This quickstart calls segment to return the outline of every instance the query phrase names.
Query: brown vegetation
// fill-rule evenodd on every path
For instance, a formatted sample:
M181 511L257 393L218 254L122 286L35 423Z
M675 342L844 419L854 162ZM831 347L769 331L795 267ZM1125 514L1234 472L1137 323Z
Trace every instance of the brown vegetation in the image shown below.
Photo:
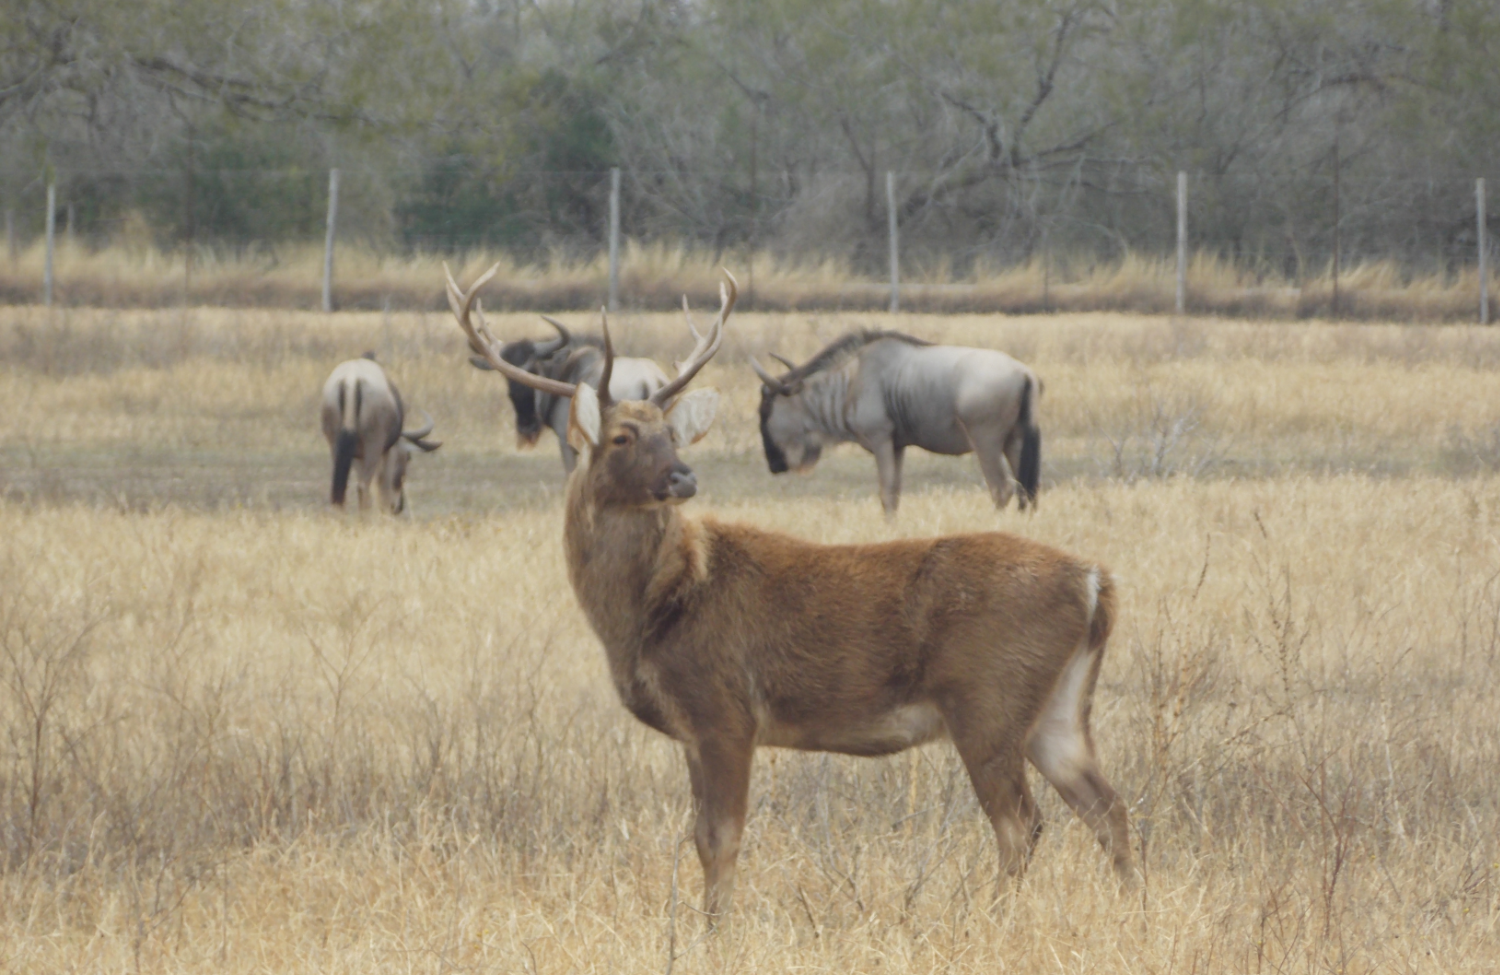
M448 314L319 316L256 311L88 312L21 309L0 314L0 773L0 946L15 971L663 971L708 971L1488 971L1500 922L1500 805L1491 781L1500 756L1500 481L1491 445L1500 427L1500 337L1480 328L1202 323L1103 315L1025 319L905 317L898 327L930 338L996 345L1031 363L1042 377L1045 480L1037 514L997 513L968 460L913 457L900 520L886 526L862 454L837 452L809 478L771 479L759 454L749 353L800 356L868 316L737 315L719 359L697 381L725 391L717 429L684 456L699 473L704 511L819 542L852 543L1001 528L1108 563L1119 580L1119 615L1093 721L1104 764L1127 801L1146 882L1141 898L1121 899L1087 832L1052 795L1039 795L1047 830L1021 890L993 909L994 840L952 751L941 746L877 761L764 750L757 760L733 925L708 940L693 909L688 790L678 750L619 707L601 652L566 586L556 453L517 454L501 383L470 368ZM317 427L318 386L333 362L372 347L448 437L410 487L416 522L326 512L327 451ZM628 316L629 351L669 361L682 336L681 315ZM499 335L546 334L529 316L490 316ZM225 486L250 472L266 493L237 494Z
M67 246L58 250L56 295L62 306L105 308L165 308L183 306L313 309L321 302L322 250L314 246L286 246L276 259L198 254L190 271L182 255L145 248ZM1127 253L1120 261L1037 259L1019 267L977 267L971 275L955 278L945 266L906 270L900 295L903 310L935 314L997 313L1020 314L1117 311L1164 315L1174 310L1176 273L1173 261ZM1456 322L1477 320L1479 276L1473 267L1453 273L1410 273L1391 261L1373 261L1341 271L1337 317L1371 321ZM1189 266L1186 303L1190 314L1273 319L1327 318L1333 315L1333 280L1328 267L1299 281L1278 278L1207 254L1197 254ZM889 305L889 284L862 278L841 261L780 261L770 254L735 254L732 263L743 280L742 307L767 311L880 311ZM604 258L578 263L559 255L544 265L521 265L505 255L473 252L454 264L454 273L464 280L499 260L504 271L486 289L487 306L503 310L586 310L598 307L607 293L608 267ZM334 303L344 309L439 310L443 305L439 256L393 256L350 247L339 250ZM621 290L626 306L644 310L674 309L685 292L696 305L711 305L717 296L718 266L712 254L668 247L631 245L622 263ZM36 244L11 263L0 263L0 301L24 305L42 295L43 250ZM1491 280L1490 295L1500 295L1500 276Z

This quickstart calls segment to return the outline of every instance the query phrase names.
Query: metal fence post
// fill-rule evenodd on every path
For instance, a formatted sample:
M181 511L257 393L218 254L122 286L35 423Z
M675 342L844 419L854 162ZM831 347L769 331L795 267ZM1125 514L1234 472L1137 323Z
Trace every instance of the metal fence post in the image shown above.
M899 295L900 291L899 266L898 213L896 199L894 171L888 171L886 183L888 209L890 282L889 311L894 313L899 311Z
M45 223L44 303L48 307L52 306L54 295L54 270L56 215L56 189L55 182L49 182L47 187Z
M331 168L329 176L328 204L325 241L324 270L322 288L322 308L324 312L331 312L333 308L332 286L334 269L334 257L340 172L338 168Z
M609 263L608 300L607 306L610 312L618 312L620 257L620 211L621 171L619 167L612 167L610 174L608 257Z
M1185 311L1187 257L1187 175L1185 171L1179 171L1177 175L1176 213L1177 245L1177 267L1175 301L1176 314L1183 315Z
M1481 177L1476 180L1477 237L1479 288L1479 323L1486 326L1489 322L1487 252L1486 201L1485 179Z

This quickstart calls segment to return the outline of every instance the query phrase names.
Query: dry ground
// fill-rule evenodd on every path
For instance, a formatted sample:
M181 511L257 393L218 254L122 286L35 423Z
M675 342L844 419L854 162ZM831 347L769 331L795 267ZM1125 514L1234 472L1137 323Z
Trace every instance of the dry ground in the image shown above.
M735 920L726 932L703 939L681 757L615 703L598 646L574 607L559 555L561 481L553 444L517 453L497 380L463 366L456 327L438 315L2 310L0 324L0 971L419 972L1486 972L1500 964L1500 420L1500 334L1476 329L1184 322L1110 315L1038 318L744 315L706 378L727 393L718 429L688 455L706 489L691 507L832 542L1002 527L1105 561L1119 575L1124 604L1096 700L1095 729L1107 771L1129 801L1148 884L1139 898L1115 895L1101 855L1051 792L1041 791L1048 827L1025 883L994 904L994 841L946 744L879 761L767 752L758 761ZM848 326L891 325L929 337L1005 347L1042 374L1045 492L1035 517L991 510L972 459L914 458L898 523L880 518L871 459L845 447L807 478L771 478L759 456L748 354L804 355ZM337 518L323 509L329 459L315 422L316 390L334 362L369 348L378 349L412 403L433 413L445 448L415 462L410 484L415 520ZM642 315L620 322L621 345L665 361L688 344L678 317ZM497 331L542 333L512 316Z

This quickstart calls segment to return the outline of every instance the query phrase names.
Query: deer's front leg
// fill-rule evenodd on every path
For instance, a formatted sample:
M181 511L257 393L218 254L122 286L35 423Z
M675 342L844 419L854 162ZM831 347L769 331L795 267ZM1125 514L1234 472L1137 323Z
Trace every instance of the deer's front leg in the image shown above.
M696 814L695 842L705 876L704 910L715 926L731 907L737 857L746 816L753 746L751 742L726 741L706 739L685 746Z

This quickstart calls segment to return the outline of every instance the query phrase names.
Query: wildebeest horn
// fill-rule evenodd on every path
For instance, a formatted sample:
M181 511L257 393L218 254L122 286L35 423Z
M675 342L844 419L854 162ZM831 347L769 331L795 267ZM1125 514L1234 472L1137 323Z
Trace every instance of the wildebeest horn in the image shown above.
M768 353L771 357L785 366L790 370L795 370L797 367L796 363L774 352Z
M773 377L761 366L757 360L752 357L750 360L750 364L763 383L774 392L780 393L785 389L785 385L779 380Z
M554 318L543 315L542 319L554 328L558 333L559 337L549 342L535 344L535 354L539 357L547 358L565 346L573 343L573 337L566 327Z
M611 402L609 391L614 361L614 354L607 319L607 310L601 306L601 326L603 337L605 360L597 392L601 410Z
M427 411L422 411L427 423L418 430L412 431L403 431L402 436L410 440L415 441L425 437L432 432L435 426L433 419Z

